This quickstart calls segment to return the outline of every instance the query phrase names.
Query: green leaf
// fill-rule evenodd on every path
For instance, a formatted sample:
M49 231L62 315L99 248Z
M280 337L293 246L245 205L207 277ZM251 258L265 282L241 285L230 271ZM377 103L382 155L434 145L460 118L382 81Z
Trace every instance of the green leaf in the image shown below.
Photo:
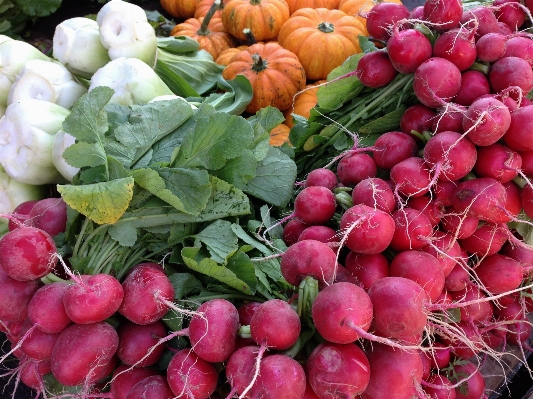
M247 183L256 177L256 171L258 163L256 158L251 150L243 150L242 155L236 158L227 161L225 165L220 169L212 172L214 175L227 182L232 184L241 189L245 188Z
M277 148L271 147L266 157L262 160L258 166L255 178L247 184L243 190L247 193L263 200L273 205L280 207L286 206L292 197L297 170L295 163L284 153Z
M317 92L318 102L319 108L330 109L336 109L343 104L348 96L354 96L354 93L360 92L364 87L355 75L343 78L341 76L351 73L357 68L357 63L363 54L357 54L350 57L340 66L334 69L328 76L328 83L325 85L320 87ZM339 80L334 81L332 80L339 78Z
M174 273L169 276L169 279L174 289L174 297L176 300L180 300L192 295L199 294L202 290L202 285L200 281L193 275L189 273Z
M30 16L35 17L42 17L47 16L53 13L58 9L61 4L61 0L11 0L21 8L24 13Z
M170 37L157 37L157 47L165 50L171 53L176 54L185 54L199 50L200 46L198 42L192 38L187 36L174 36Z
M368 134L374 134L383 133L391 131L398 129L400 125L400 121L408 106L402 105L396 110L388 113L360 127L358 130L359 133Z
M220 220L216 220L200 232L195 237L195 247L202 245L200 243L204 244L207 248L210 254L212 259L219 263L225 263L227 258L238 250L238 237L233 233L230 221Z
M67 185L57 185L57 189L66 203L71 207L95 222L99 224L113 224L122 216L128 207L133 195L133 188L134 182L132 177L106 182L79 186Z
M367 36L361 35L358 36L359 45L363 53L368 53L373 51L377 51L378 49L374 43L374 42L370 40Z
M114 92L111 88L103 86L99 86L82 96L74 105L69 115L63 123L63 130L79 140L91 143L102 142L105 134L108 129L107 115L104 108L111 98Z
M259 124L267 131L269 131L280 124L284 121L284 117L282 112L278 109L272 106L268 106L261 109L254 115L247 119L253 127L255 124Z
M105 151L99 143L78 142L66 148L63 154L63 157L68 164L76 168L93 167L106 164L107 159Z
M121 246L132 247L136 243L137 239L137 229L129 225L125 224L118 225L114 225L110 226L108 230L110 234L111 238L118 242Z
M253 96L253 89L249 80L243 75L237 75L233 80L226 80L221 77L217 83L217 87L224 93L211 93L203 102L208 103L214 107L217 111L235 115L240 115L251 101Z

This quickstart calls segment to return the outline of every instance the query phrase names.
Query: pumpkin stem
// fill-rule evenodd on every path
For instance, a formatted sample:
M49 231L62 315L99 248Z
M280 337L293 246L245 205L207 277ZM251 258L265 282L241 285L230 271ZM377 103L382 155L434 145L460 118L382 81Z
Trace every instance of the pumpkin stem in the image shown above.
M260 72L265 69L267 68L268 62L267 60L263 60L261 56L257 53L254 53L251 57L254 64L253 64L251 69L256 72Z
M209 23L217 10L221 8L221 0L215 0L214 2L204 17L202 21L200 29L197 32L197 34L203 36L207 36L211 33L209 29L208 28Z
M317 28L321 31L325 33L330 33L335 31L334 26L332 23L325 21L324 21L320 23Z
M250 5L257 5L261 4L261 0L250 0Z
M244 36L245 34L246 40L246 45L250 46L257 43L255 37L252 32L249 28L244 28L243 31Z

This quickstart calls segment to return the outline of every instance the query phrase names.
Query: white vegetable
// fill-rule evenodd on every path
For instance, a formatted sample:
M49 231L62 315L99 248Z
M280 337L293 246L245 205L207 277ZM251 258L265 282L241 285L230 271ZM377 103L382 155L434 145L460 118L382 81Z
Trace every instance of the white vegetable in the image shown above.
M64 183L65 180L53 164L52 149L55 134L61 129L63 121L70 114L69 110L51 102L33 99L28 99L23 101L10 104L7 108L5 114L0 120L0 163L10 177L22 183L40 185L54 183Z
M64 65L69 71L75 75L88 79L100 68L110 61L107 50L101 43L98 24L94 20L83 17L75 17L64 21L57 25L55 31L53 38L53 53L55 58Z
M52 149L52 157L54 165L64 178L70 182L72 182L74 176L78 173L79 169L71 166L66 161L63 157L64 150L75 143L75 137L61 130L54 136L54 141Z
M7 105L8 94L12 85L21 69L27 61L34 59L39 59L47 61L51 59L45 55L35 47L25 42L17 40L7 40L0 43L0 104Z
M118 58L108 63L94 74L91 80L89 91L98 86L104 86L111 87L115 92L109 103L129 106L135 104L145 104L149 101L158 96L165 95L172 95L173 93L152 68L140 60L135 58Z
M100 30L100 38L103 45L107 49L110 58L115 59L123 57L130 58L137 58L147 63L148 65L153 66L155 59L157 48L157 40L155 31L148 21L146 14L142 8L136 5L120 0L112 0L103 6L97 15L97 20Z
M40 60L29 60L21 70L11 88L8 98L8 105L13 102L19 102L24 100L30 98L53 102L65 108L69 108L88 90L83 86L74 80L73 76L64 65L57 62L52 62Z

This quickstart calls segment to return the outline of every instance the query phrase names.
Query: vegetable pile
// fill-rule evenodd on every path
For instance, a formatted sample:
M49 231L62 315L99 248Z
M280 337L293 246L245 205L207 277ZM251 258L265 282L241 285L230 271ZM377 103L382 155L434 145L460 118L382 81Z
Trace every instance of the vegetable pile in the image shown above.
M518 347L525 358L532 326L527 316L533 305L533 214L532 67L531 4L503 0L490 5L449 0L431 0L411 12L399 3L378 3L365 16L359 50L323 74L312 75L297 54L272 42L252 44L235 53L224 68L194 40L183 36L157 38L142 9L119 0L111 0L93 20L76 17L57 26L52 60L20 41L4 38L0 46L1 63L0 98L6 109L0 121L0 162L5 179L5 233L0 239L0 325L12 347L1 359L19 358L12 377L49 398L269 398L278 399L481 398L487 396L481 365L491 357L506 375L509 345ZM218 0L209 8L208 20L216 11L240 33L236 14L242 0L229 0L222 11ZM284 40L290 13L276 32L253 31L256 40ZM272 147L274 133L285 118L291 134ZM298 8L293 0L291 15L329 12L324 8ZM89 59L77 50L83 41L94 56ZM268 82L283 83L286 91L272 90ZM252 27L244 27L243 38L250 37Z

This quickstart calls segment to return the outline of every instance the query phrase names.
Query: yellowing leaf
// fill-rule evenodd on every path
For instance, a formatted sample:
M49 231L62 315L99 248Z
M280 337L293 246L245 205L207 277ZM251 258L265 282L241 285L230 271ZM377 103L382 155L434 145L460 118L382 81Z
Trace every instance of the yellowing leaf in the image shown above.
M71 185L58 185L57 188L63 199L69 206L95 222L99 224L113 224L122 216L128 207L133 195L133 191L134 181L132 177L127 177L104 182L77 186Z

